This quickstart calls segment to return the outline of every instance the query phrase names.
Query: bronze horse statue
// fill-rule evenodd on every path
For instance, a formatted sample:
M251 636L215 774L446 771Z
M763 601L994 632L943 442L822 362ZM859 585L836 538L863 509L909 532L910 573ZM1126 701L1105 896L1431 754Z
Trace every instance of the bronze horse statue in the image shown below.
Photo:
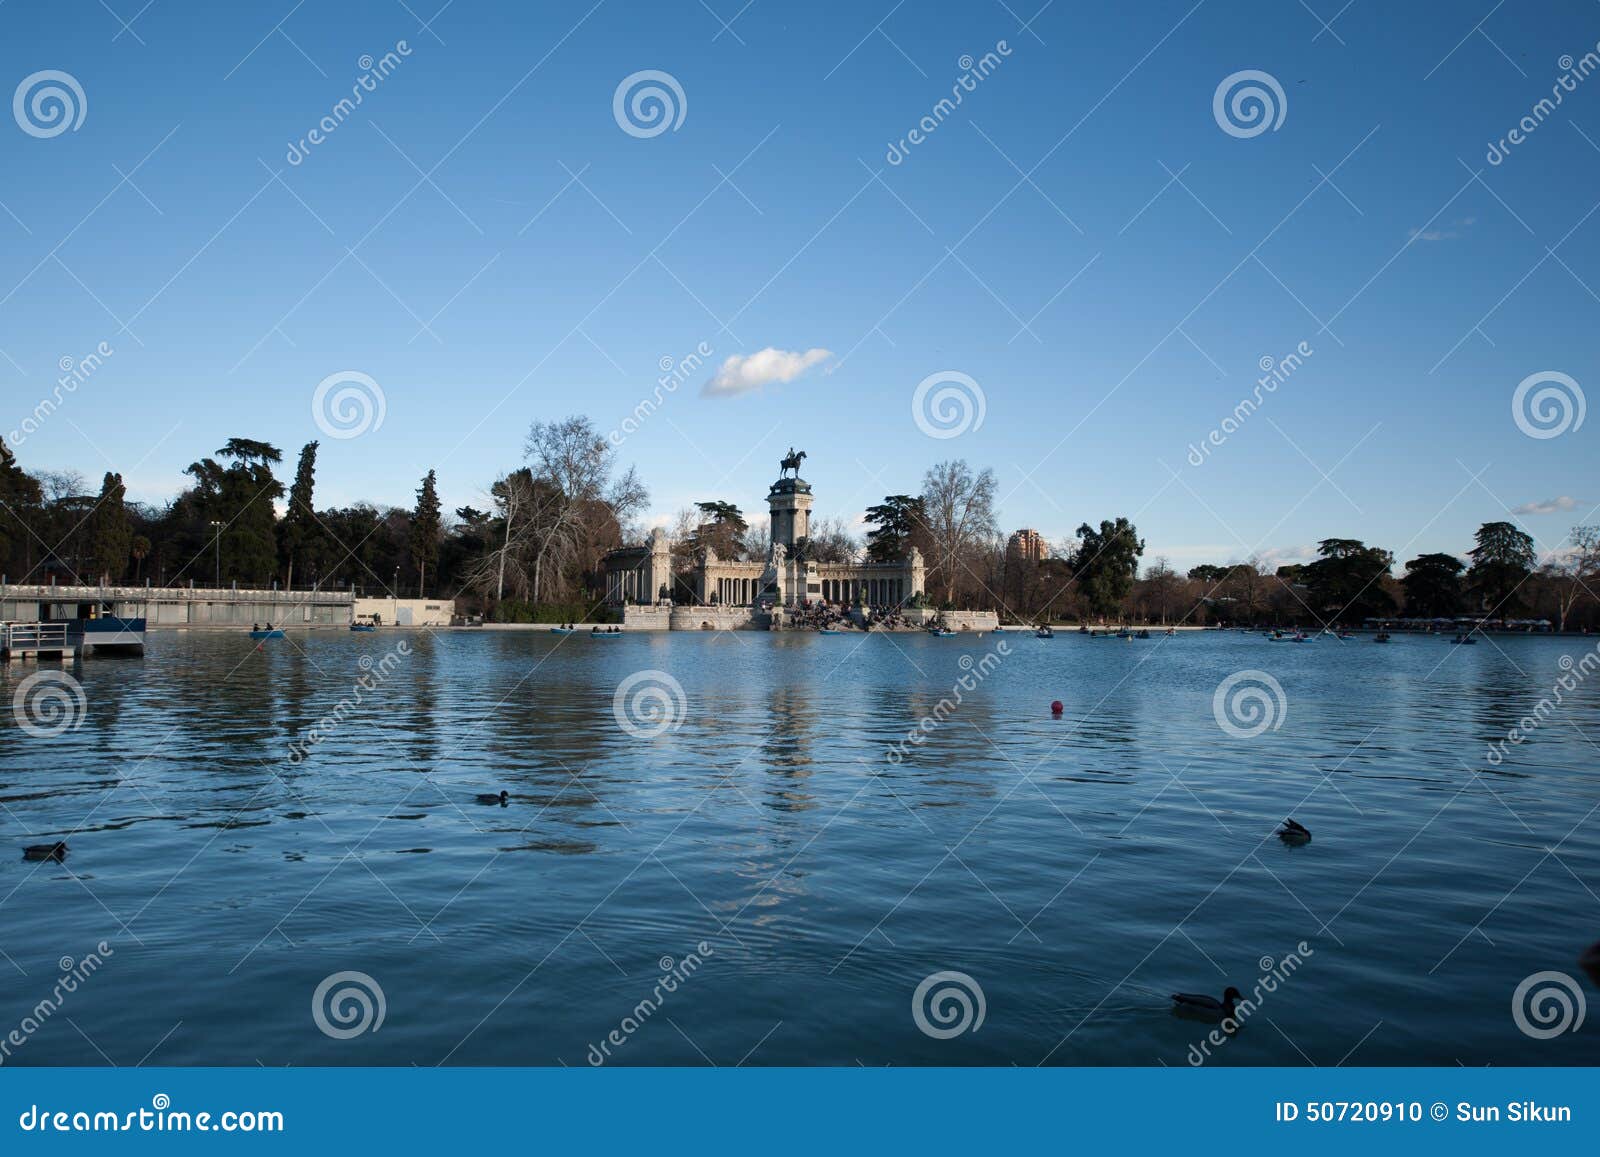
M794 470L794 476L798 479L800 463L807 457L806 452L802 450L797 452L791 447L788 455L781 460L780 478L789 470Z

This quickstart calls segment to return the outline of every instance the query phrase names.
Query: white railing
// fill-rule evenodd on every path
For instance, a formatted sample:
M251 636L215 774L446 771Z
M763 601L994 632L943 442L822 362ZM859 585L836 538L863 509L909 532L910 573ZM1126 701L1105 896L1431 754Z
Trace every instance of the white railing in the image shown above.
M0 623L0 648L7 652L22 652L44 650L64 650L68 645L68 624L64 622L41 622L37 623Z

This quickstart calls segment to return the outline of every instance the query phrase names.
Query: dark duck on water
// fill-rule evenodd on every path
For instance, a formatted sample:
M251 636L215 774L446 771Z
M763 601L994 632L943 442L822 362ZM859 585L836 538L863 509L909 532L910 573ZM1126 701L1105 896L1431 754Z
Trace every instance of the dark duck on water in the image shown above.
M1285 820L1283 826L1278 830L1277 834L1284 843L1293 846L1301 846L1310 842L1313 834L1307 828L1291 818Z
M1174 1013L1184 1017L1215 1023L1236 1018L1236 1008L1243 995L1236 987L1229 986L1224 992L1221 1000L1205 994L1175 993L1171 995Z

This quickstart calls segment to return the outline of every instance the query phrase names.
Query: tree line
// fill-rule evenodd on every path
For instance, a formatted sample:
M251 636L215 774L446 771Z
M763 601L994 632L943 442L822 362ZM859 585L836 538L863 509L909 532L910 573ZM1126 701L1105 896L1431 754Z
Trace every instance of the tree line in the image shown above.
M1592 628L1600 617L1600 525L1576 526L1568 534L1568 549L1540 563L1533 538L1508 521L1482 523L1464 557L1441 552L1423 553L1405 562L1398 576L1393 553L1352 538L1328 538L1318 543L1315 561L1269 568L1258 559L1223 566L1201 565L1180 576L1161 560L1146 572L1132 593L1132 610L1154 621L1232 622L1241 625L1298 625L1357 624L1365 620L1469 618L1482 621L1545 620L1557 630Z
M488 507L442 510L433 469L420 478L411 505L319 507L316 490L319 442L301 446L288 486L278 479L284 454L270 443L237 437L186 468L187 486L165 505L130 502L121 476L107 472L97 489L77 471L24 470L0 439L0 569L11 583L178 585L351 589L361 593L454 598L499 619L578 618L590 613L604 597L603 558L610 549L644 543L648 491L589 418L577 415L530 425L520 467L498 474L487 487ZM818 519L798 550L821 563L898 562L915 548L924 560L928 602L939 607L988 609L1026 620L1272 623L1347 623L1375 617L1546 617L1562 628L1593 622L1600 579L1600 527L1577 527L1562 558L1538 564L1532 538L1508 522L1485 523L1464 558L1436 552L1412 558L1397 578L1392 554L1354 539L1323 539L1313 562L1270 568L1257 559L1177 573L1163 557L1140 570L1146 544L1125 516L1080 524L1073 538L1039 552L1018 549L999 529L995 472L956 459L930 466L915 493L892 493L868 508L860 538L840 516ZM690 575L706 558L764 561L770 549L770 526L715 498L678 511L667 529L677 578L673 598L694 598Z

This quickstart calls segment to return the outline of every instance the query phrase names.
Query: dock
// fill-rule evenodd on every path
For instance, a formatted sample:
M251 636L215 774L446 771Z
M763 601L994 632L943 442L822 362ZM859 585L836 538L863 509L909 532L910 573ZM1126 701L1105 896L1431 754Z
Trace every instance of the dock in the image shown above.
M70 623L64 622L12 622L0 623L0 658L7 662L34 660L47 657L70 661L77 655L77 641L69 630Z

